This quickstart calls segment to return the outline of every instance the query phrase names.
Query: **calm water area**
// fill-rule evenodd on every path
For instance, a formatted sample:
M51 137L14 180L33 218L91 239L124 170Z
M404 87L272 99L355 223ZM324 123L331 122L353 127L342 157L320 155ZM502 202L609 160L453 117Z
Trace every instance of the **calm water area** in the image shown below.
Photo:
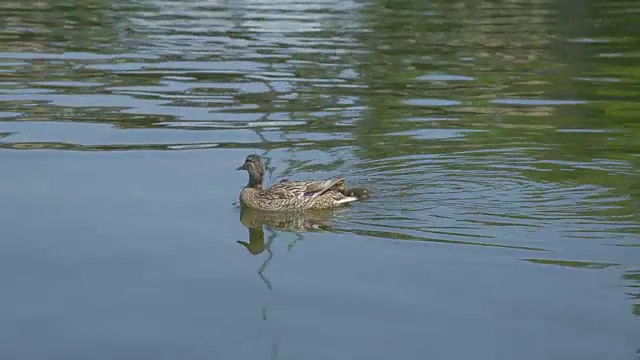
M181 0L2 0L0 8L0 360L319 359L640 359L640 2L616 0L419 1L415 0ZM285 178L305 180L344 176L349 186L364 186L376 196L330 212L282 215L243 210L236 204L248 174L235 170L251 152L265 157L268 184Z

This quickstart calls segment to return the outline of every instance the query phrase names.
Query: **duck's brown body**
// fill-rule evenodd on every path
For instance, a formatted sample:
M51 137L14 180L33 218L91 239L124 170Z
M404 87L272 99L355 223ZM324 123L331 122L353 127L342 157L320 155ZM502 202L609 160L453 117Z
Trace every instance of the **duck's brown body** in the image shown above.
M240 203L246 207L262 210L272 210L276 211L291 210L323 209L335 207L359 199L354 196L347 196L344 184L344 179L340 178L317 181L292 181L286 180L275 184L268 188L263 188L262 184L264 169L259 155L249 155L244 164L237 170L246 170L249 174L249 181L247 185L240 193Z

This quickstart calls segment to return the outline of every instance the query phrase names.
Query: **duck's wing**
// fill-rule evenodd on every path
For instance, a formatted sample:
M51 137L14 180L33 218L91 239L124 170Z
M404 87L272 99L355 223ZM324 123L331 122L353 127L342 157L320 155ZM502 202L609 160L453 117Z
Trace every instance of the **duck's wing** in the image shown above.
M331 179L318 181L314 181L306 182L306 186L304 191L303 196L309 196L313 197L318 196L322 194L331 189L338 187L344 187L344 178L337 178Z
M344 178L335 178L337 179L332 179L316 181L293 181L285 180L275 184L269 188L265 190L265 197L284 199L288 199L304 197L315 197L320 195L333 188L344 188Z

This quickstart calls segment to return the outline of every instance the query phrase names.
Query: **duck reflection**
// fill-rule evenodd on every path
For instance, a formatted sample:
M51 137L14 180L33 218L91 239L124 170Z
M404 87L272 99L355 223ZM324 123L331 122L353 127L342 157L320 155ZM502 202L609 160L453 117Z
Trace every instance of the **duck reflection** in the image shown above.
M253 255L257 255L268 249L269 241L265 242L265 234L264 229L265 225L269 229L297 233L311 231L325 230L330 228L330 220L331 216L334 211L328 210L322 210L301 212L297 213L293 212L266 212L243 207L241 210L240 219L241 223L249 229L249 242L236 241L242 245ZM296 234L301 238L301 234Z
M273 257L272 245L277 234L274 230L296 233L296 239L288 244L288 250L292 249L295 244L303 239L302 232L326 230L330 228L330 219L335 210L321 210L301 212L268 212L242 207L240 215L240 221L249 231L249 241L237 241L237 243L245 247L248 252L253 255L258 255L266 251L267 257L264 262L259 268L258 273L268 288L273 289L270 281L265 277L264 273L266 269ZM270 230L265 236L265 229Z

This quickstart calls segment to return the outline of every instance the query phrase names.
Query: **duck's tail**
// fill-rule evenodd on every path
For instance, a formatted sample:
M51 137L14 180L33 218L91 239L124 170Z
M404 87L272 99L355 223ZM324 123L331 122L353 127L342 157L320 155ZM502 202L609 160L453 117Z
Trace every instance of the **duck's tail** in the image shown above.
M344 198L336 201L336 203L337 205L352 202L358 200L358 198L356 197L346 197Z

